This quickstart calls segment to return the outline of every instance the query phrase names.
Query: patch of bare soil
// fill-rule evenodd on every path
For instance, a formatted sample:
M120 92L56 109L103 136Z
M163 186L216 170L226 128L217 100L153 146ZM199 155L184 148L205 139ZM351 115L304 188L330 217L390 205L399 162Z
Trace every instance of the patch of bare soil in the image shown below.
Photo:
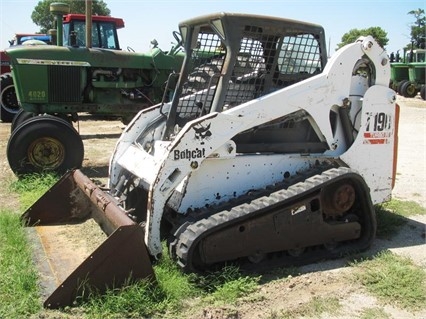
M16 195L8 191L9 183L15 179L13 172L11 171L8 163L6 154L7 144L10 134L10 124L6 123L0 123L0 180L1 178L0 187L0 204L2 208L7 209L16 209L18 200Z
M389 318L399 319L426 318L426 309L413 313L408 312L380 302L373 296L367 293L362 286L351 279L351 267L347 267L347 260L341 259L313 264L298 268L300 275L293 277L276 275L266 279L254 296L244 298L236 305L225 307L207 307L199 311L194 318L216 319L233 318L243 319L278 318L283 311L293 310L297 319L296 310L316 298L330 300L337 299L341 307L336 314L326 313L321 318L341 319L346 318L359 318L366 309L378 308L385 312ZM395 198L414 201L426 207L426 102L419 98L409 99L398 97L398 102L401 108L397 175L397 179L393 194ZM82 172L101 183L106 183L110 156L117 140L124 127L119 121L94 121L89 117L80 121L78 128L82 136L85 148L85 156ZM389 249L399 254L409 257L426 271L426 245L424 236L426 221L426 216L413 216L399 234L390 240L376 240L369 252L371 256L385 249ZM0 168L2 184L0 182L0 201L3 207L10 207L16 209L17 200L6 190L7 181L14 178L5 157L7 141L10 129L8 124L0 123ZM65 251L78 251L83 258L97 246L97 242L104 240L101 235L76 227L64 230L71 248ZM54 317L61 317L56 312Z

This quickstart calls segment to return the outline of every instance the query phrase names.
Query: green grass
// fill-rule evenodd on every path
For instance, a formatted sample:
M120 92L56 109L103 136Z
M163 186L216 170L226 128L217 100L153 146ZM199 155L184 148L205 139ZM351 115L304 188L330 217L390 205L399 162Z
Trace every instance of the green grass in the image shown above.
M181 272L173 261L165 254L158 264L154 266L157 284L153 284L146 281L141 281L122 288L109 290L105 295L99 295L93 294L88 300L80 303L80 307L87 318L114 318L118 316L127 318L156 317L185 318L189 313L199 310L199 314L204 305L234 305L240 297L249 295L257 289L259 277L243 276L237 267L231 266L225 267L219 271L205 275L185 274Z
M411 216L418 215L422 215L426 214L426 209L415 202L409 201L402 201L393 199L391 201L375 206L376 215L377 219L377 237L383 239L389 239L397 233L407 222L407 218Z
M391 319L390 315L389 315L381 308L376 308L369 308L365 309L361 312L360 319Z
M246 296L256 291L261 277L259 276L243 276L237 267L233 266L226 266L219 271L209 274L200 278L206 283L202 285L202 289L210 293L205 299L208 303L212 303L216 305L226 304L231 305L236 303L239 298Z
M204 276L183 274L168 256L166 247L164 247L165 253L163 258L154 267L158 284L155 285L146 281L140 281L121 288L109 289L105 295L100 295L93 292L90 298L85 301L78 301L78 307L63 309L63 315L72 315L77 314L86 318L111 318L124 317L129 318L168 315L172 317L180 317L182 313L186 313L210 303L217 304L234 304L237 299L254 291L258 284L259 278L243 276L237 267L226 267L220 271L208 274ZM14 291L16 284L8 279L9 268L23 269L23 273L30 276L31 281L21 284L25 287L34 285L35 289L24 289L16 293L20 298L10 298L10 304L2 303L3 313L9 313L8 307L16 309L17 313L33 313L40 310L42 301L38 299L38 292L36 288L37 276L32 266L30 253L23 229L20 223L18 214L7 214L15 218L15 230L22 232L22 238L17 246L24 247L28 255L24 263L27 267L21 267L21 264L11 257L12 253L5 254L7 244L0 247L0 256L8 256L9 263L2 262L3 270L0 274L1 282L10 282L10 285L2 285L2 289ZM10 184L10 190L18 194L21 205L20 210L24 210L29 207L50 188L59 179L55 174L36 174L24 176ZM9 240L10 232L4 232L2 228L10 228L3 223L0 227L5 240ZM15 307L17 300L23 300L21 308ZM31 304L25 301L29 299L33 300ZM2 319L6 317L0 313ZM31 271L27 271L28 267Z
M85 318L116 318L119 316L125 318L139 318L150 317L156 314L163 313L173 307L174 301L169 298L160 285L155 285L146 281L140 281L121 288L111 289L102 295L93 294L88 300L79 304L80 308L83 313Z
M271 318L290 319L300 317L314 318L318 318L324 314L338 314L342 306L340 304L338 298L332 297L313 297L309 302L302 304L298 307L294 309L287 310L283 312L279 315L275 314Z
M395 255L389 251L385 251L380 253L372 259L353 263L357 271L354 272L354 279L359 282L371 293L378 298L384 303L395 305L402 308L414 311L426 307L426 274L423 269L413 264L410 259Z
M403 201L395 199L390 200L392 201L386 202L381 205L384 209L389 210L402 216L407 217L418 215L426 215L426 208L423 207L417 203L413 201Z
M0 294L1 298L0 307L0 318L21 318L35 313L41 309L41 301L39 297L38 284L38 277L32 262L31 252L27 242L25 233L18 215L10 211L0 210Z
M55 182L59 179L57 175L53 173L43 173L41 174L35 174L25 175L14 181L10 185L10 189L15 192L19 194L19 198L22 211L29 207L48 190L52 187Z
M79 301L78 307L61 310L64 316L78 316L86 318L136 318L147 317L184 318L191 314L200 313L206 305L217 307L237 307L241 298L247 298L258 289L260 277L245 276L235 266L227 266L221 270L203 275L183 274L165 252L163 259L154 266L158 284L154 285L146 281L140 281L121 288L112 289L103 295L93 294L88 301ZM11 212L0 212L0 294L2 298L0 305L0 318L20 318L42 311L37 286L37 274L32 266L30 250L19 220L19 215ZM426 307L425 273L408 261L385 252L374 259L355 263L355 267L359 269L357 278L370 291L387 302L399 304L403 307ZM425 214L426 210L414 203L394 200L376 207L379 228L378 233L382 236L392 236L406 221L407 216ZM22 210L28 208L56 182L58 178L55 174L28 175L11 183L10 189L19 195ZM281 314L277 314L279 318L290 318L297 315L310 316L319 316L325 313L333 313L339 310L340 306L337 298L328 297L324 298L315 297L308 303L302 305L297 309ZM375 315L366 311L363 318L368 318Z

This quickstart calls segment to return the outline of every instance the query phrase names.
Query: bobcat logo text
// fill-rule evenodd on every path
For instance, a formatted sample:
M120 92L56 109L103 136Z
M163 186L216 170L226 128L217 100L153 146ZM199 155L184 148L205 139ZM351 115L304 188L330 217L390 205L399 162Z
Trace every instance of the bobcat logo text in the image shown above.
M205 156L205 148L199 149L200 148L195 148L197 149L191 150L187 149L182 151L178 150L174 150L174 160L177 160L186 159L190 161L194 159L204 158Z

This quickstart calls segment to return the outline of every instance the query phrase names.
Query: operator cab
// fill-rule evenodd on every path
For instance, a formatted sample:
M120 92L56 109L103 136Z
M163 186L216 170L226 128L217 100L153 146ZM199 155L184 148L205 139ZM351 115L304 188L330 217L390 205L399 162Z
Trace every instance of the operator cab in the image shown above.
M118 38L117 29L124 28L124 22L122 19L105 16L92 16L92 47L103 48L107 49L120 50L120 47ZM64 46L78 46L82 47L86 46L86 28L85 15L81 14L66 14L63 19L63 40Z
M325 66L327 59L324 31L322 27L314 24L285 19L241 14L220 13L183 22L179 25L183 40L184 49L187 53L178 87L168 116L166 132L163 137L170 139L189 121L212 112L221 112L306 79L322 72ZM297 145L315 145L318 151L324 151L323 145L315 134L300 136L310 130L309 115L300 113L288 118L263 125L263 132L257 127L256 132L246 132L234 138L239 152L249 152L270 151L287 152L291 151L289 142L298 141ZM268 149L261 148L261 144L265 145L269 144ZM297 147L293 151L305 151ZM281 146L273 148L273 143Z

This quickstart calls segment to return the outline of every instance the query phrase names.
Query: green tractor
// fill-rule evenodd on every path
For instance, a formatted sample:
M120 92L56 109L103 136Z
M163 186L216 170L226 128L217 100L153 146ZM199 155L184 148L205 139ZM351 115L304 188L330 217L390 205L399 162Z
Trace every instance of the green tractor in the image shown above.
M84 155L84 149L81 136L71 123L78 121L79 113L86 113L105 116L109 118L119 118L126 124L141 110L160 102L169 100L179 71L183 62L184 54L181 49L181 36L176 32L172 32L177 42L167 53L155 46L148 53L136 53L132 50L124 51L102 46L97 48L79 45L78 34L68 39L64 46L18 46L7 49L6 53L10 60L16 93L21 109L15 117L12 124L12 131L7 147L7 157L11 168L16 175L45 171L54 171L62 173L72 168L81 167ZM61 19L64 13L60 9L62 4L56 3L55 12ZM62 30L57 29L58 44L62 44ZM108 38L109 32L103 35Z
M57 40L64 42L58 45L70 45L78 40L78 45L85 46L85 34L86 18L85 14L66 13L68 10L69 7L59 3L52 3L51 10L58 13L65 13L61 18L60 14L54 18L58 29L62 26L63 33L63 37L57 38L57 29L49 30L48 34L35 34L21 33L15 34L14 38L9 41L10 46L23 45L41 45L50 44L54 45L58 44ZM3 50L0 53L1 60L0 95L0 118L1 122L6 123L12 122L15 116L21 109L16 96L15 89L10 67L10 60ZM117 30L124 28L124 19L107 16L102 16L96 15L92 17L92 47L100 47L112 49L121 50L119 43Z
M390 87L402 96L411 98L416 96L419 92L423 100L425 100L425 86L426 54L426 49L413 49L415 50L405 51L402 60L397 59L391 63L391 80Z

